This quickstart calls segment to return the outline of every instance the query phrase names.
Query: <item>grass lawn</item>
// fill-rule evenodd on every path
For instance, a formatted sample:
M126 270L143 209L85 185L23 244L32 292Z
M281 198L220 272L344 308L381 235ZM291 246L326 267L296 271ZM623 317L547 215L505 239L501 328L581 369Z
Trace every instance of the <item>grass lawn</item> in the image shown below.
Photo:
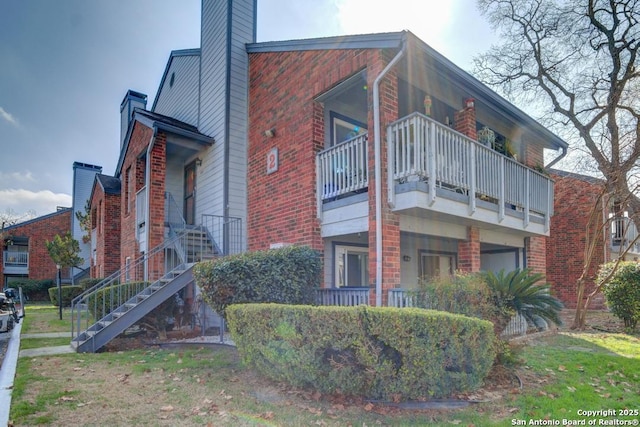
M489 387L467 397L485 402L458 409L407 409L338 396L325 396L267 381L242 365L234 348L220 346L165 349L154 348L98 354L77 354L19 359L10 417L16 425L49 425L286 426L313 425L340 426L404 425L411 426L438 425L488 426L529 425L529 421L544 419L562 424L562 420L592 421L637 420L639 416L593 416L579 415L579 411L614 410L619 414L622 410L640 410L640 341L637 336L608 333L560 333L531 339L517 353L522 362L514 371L522 381L522 389L515 380L512 387L497 389Z
M70 332L71 328L70 321L70 308L63 309L63 315L62 320L59 320L59 308L48 303L35 303L25 305L25 315L21 332L24 334L30 334L50 332Z

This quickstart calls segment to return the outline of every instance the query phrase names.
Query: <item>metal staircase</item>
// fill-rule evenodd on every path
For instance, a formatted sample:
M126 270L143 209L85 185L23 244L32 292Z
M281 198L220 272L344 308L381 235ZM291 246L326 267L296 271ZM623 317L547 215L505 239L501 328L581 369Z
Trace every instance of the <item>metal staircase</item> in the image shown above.
M201 225L187 225L170 193L165 193L165 209L166 217L165 228L167 237L162 244L146 253L133 262L127 262L124 268L106 278L74 299L72 303L72 337L71 346L78 352L96 352L110 341L140 320L154 309L188 285L193 282L192 269L195 263L242 251L242 223L239 218L225 217L203 214Z
M193 282L192 268L196 262L216 256L214 245L210 244L208 249L204 249L205 239L201 237L202 231L195 233L183 232L141 257L135 262L116 272L74 299L72 303L72 337L71 346L78 352L95 352L141 319L152 310L189 284ZM91 319L99 319L94 323Z

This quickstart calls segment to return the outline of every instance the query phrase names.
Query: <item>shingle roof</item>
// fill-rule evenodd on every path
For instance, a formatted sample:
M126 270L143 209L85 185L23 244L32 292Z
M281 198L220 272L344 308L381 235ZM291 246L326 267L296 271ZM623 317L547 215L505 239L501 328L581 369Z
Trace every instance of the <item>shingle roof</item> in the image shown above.
M120 194L121 188L121 183L120 179L110 176L102 174L96 174L96 179L99 183L103 189L106 194Z

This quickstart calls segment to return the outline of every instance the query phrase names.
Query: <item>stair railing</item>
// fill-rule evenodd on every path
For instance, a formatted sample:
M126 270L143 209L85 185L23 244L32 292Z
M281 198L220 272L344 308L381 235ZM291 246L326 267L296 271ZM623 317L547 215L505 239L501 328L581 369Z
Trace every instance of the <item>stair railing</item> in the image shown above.
M103 316L93 317L99 313L103 315L112 311L124 304L131 296L138 293L159 280L169 272L184 264L184 258L176 248L184 247L186 237L185 233L180 233L133 261L127 260L123 269L117 271L73 299L71 309L72 331L72 338L76 337ZM125 283L129 284L126 286L117 286Z

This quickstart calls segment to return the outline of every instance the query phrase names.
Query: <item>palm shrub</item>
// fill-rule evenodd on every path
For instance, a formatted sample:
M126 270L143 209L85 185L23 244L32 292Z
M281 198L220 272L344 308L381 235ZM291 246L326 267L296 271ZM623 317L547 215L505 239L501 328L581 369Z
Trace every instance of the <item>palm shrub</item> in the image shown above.
M550 293L551 284L543 283L545 277L540 273L534 273L529 269L517 269L505 274L504 269L496 273L489 271L483 273L484 279L492 294L495 305L505 315L497 321L501 325L496 325L496 330L503 330L508 323L513 312L523 316L528 322L535 323L536 317L540 317L546 321L550 321L560 326L562 322L559 314L563 307L562 303Z

